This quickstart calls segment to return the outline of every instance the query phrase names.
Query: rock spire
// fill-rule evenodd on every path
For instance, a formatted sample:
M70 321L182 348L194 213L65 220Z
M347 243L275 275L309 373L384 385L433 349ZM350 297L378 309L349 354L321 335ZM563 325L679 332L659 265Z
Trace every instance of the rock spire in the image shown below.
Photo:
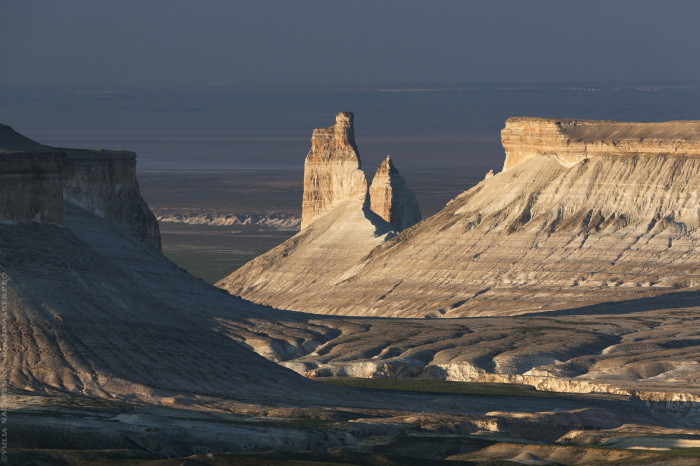
M390 156L387 156L378 169L375 175L369 190L372 211L388 222L399 231L409 228L419 222L422 218L415 195L407 186L404 179L394 165Z
M312 147L305 160L303 205L302 206L302 229L306 228L316 216L326 211L337 203L350 199L365 199L367 192L367 184L364 174L360 169L361 165L359 154L355 145L353 121L354 115L349 112L337 113L335 125L327 128L314 129L312 139Z

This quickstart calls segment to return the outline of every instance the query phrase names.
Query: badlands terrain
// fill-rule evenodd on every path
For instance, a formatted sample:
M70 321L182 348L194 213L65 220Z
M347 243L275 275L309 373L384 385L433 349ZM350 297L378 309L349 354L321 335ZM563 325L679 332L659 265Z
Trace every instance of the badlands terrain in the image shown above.
M383 317L352 328L340 328L340 335L301 357L268 356L303 374L372 377L418 376L470 381L521 382L556 391L626 393L673 404L675 400L698 400L699 343L697 322L699 161L691 143L699 143L700 122L633 123L515 118L508 120L502 134L507 155L503 171L487 178L449 203L442 211L402 233L375 216L362 192L333 202L315 216L299 234L220 281L218 285L241 297L278 308L322 314ZM327 166L331 175L336 169L331 146ZM351 131L344 125L335 125L336 130ZM310 192L323 197L323 191L315 188Z
M111 151L80 151L42 146L3 126L0 136L0 166L5 183L0 240L5 331L3 361L7 386L9 460L18 463L92 462L130 458L134 461L189 457L206 464L240 461L242 452L276 452L246 456L246 461L271 461L279 457L358 463L401 464L448 460L472 463L497 459L520 463L599 464L614 461L694 465L700 445L698 299L694 245L698 223L697 160L691 150L699 132L675 122L650 127L648 142L634 125L599 132L613 123L509 119L503 142L522 139L522 146L507 149L506 168L461 195L440 212L421 222L417 203L400 172L400 158L382 164L370 184L361 169L350 113L341 113L334 126L315 132L307 162L300 233L218 283L236 297L186 273L162 255L158 224L141 197L135 175L135 154ZM561 139L580 149L557 155ZM555 134L553 145L527 141ZM594 131L567 131L570 125L592 127Z

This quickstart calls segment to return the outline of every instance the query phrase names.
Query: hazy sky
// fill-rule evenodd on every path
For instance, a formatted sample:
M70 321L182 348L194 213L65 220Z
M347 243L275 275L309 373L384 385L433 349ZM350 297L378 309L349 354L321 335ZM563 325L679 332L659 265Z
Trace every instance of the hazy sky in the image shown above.
M258 84L333 85L408 83L640 80L697 80L700 73L698 20L700 13L699 1L590 1L479 1L339 1L279 0L275 1L101 0L0 0L0 43L2 47L0 86L106 86L129 85L164 86L196 86L220 83L249 86Z

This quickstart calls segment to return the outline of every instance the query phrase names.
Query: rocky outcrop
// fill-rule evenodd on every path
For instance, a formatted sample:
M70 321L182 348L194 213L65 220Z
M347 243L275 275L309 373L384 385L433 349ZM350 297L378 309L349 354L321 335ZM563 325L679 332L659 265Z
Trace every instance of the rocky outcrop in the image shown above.
M0 221L8 222L21 221L48 222L63 224L64 210L62 196L62 181L60 173L65 163L66 154L48 146L44 146L18 133L9 126L0 124Z
M696 122L628 126L603 122L586 122L583 129L575 129L571 120L570 136L588 147L618 148L618 153L600 152L573 164L572 147L580 143L563 144L556 135L550 141L540 133L541 146L551 148L486 179L448 204L442 211L363 255L359 262L339 260L332 276L321 276L305 282L302 274L283 277L291 282L274 281L281 262L269 261L265 267L226 284L227 288L251 300L294 310L330 314L394 317L428 318L542 313L612 301L635 299L700 285L700 213L700 158L692 144ZM622 150L620 143L594 142L634 138L655 142L658 154ZM307 251L322 244L309 241ZM525 144L522 153L530 153L531 145ZM508 120L510 130L516 120ZM342 245L341 235L334 240ZM338 260L319 255L324 260Z
M369 190L371 205L371 210L400 231L410 227L421 221L422 219L417 200L414 194L408 187L388 155L376 172Z
M523 117L508 118L501 134L502 141L506 154L503 170L507 170L533 157L540 156L554 156L568 164L575 163L590 157L616 155L620 156L641 155L655 156L660 155L683 155L687 157L700 157L700 121L675 121L648 123L593 120L554 119Z
M157 250L162 250L158 222L141 196L135 171L136 163L136 153L124 151L66 149L42 145L18 133L6 125L0 125L0 178L4 178L0 192L3 207L2 220L19 221L31 220L43 222L63 223L64 202L74 203L102 217L116 222L124 226Z
M323 283L336 285L343 282L349 270L359 263L377 246L396 235L397 231L413 224L421 217L415 198L388 158L375 176L370 203L365 175L360 169L360 157L355 143L352 113L342 112L336 115L336 124L332 127L314 130L311 150L306 157L301 232L283 244L243 266L216 284L232 293L244 297L251 295L256 302L285 309L296 308L291 302L301 303L314 294L316 286ZM314 306L305 309L313 312Z
M68 155L63 173L63 196L66 201L72 202L104 218L115 221L127 227L138 237L145 241L157 250L161 252L161 240L158 222L141 196L136 175L136 154L127 151L85 150L66 150Z
M301 229L308 227L312 220L335 205L346 200L359 200L364 202L367 191L367 184L364 174L361 170L361 164L359 154L355 145L353 121L354 115L348 112L342 112L336 115L336 125L326 128L313 130L311 149L306 158L304 166L304 187Z

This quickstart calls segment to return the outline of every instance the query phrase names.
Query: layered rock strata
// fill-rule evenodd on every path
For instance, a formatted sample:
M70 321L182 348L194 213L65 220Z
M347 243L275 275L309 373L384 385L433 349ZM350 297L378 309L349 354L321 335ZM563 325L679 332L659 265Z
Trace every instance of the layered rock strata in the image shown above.
M695 122L679 122L677 128L672 125L648 126L653 130L633 133L640 138L657 140L656 147L672 147L682 134L686 142L677 145L679 152L641 153L630 151L587 157L574 164L567 162L572 147L568 140L557 137L544 140L548 153L527 158L503 172L486 179L448 204L441 212L374 249L356 263L340 262L333 278L304 281L303 276L286 276L283 284L272 279L282 267L280 260L269 254L255 260L264 265L247 275L233 277L222 284L230 291L251 300L294 310L328 314L397 317L444 317L506 315L552 311L603 302L633 299L700 285L700 158L688 141L694 141ZM586 122L579 138L610 137L597 145L615 147L618 133L611 132L610 122L601 122L599 131L593 122ZM291 257L297 247L290 242L280 247ZM303 247L311 255L313 241ZM672 141L659 140L664 134Z
M127 151L87 150L65 150L68 155L62 174L63 182L63 196L65 200L76 204L93 212L97 215L117 222L125 226L157 250L161 252L161 240L158 222L141 195L136 177L136 153Z
M397 231L401 231L412 226L421 221L422 218L417 200L394 165L392 159L388 155L376 172L369 190L371 210L393 226Z
M700 157L700 121L677 121L646 123L593 120L555 119L524 117L514 117L508 119L501 135L506 154L503 170L507 170L533 157L540 156L554 156L567 163L576 163L593 156L616 155L647 155L651 156L683 154L687 157Z
M347 200L359 200L364 202L367 191L367 184L364 174L361 170L361 162L355 143L353 122L354 114L347 112L342 112L336 115L336 125L327 128L315 129L312 136L311 149L306 158L304 166L304 187L301 229L309 226L313 219L340 202Z
M352 113L342 112L336 115L336 124L332 127L313 130L311 150L306 157L301 232L283 244L250 262L216 284L235 294L243 293L250 285L256 290L257 302L282 308L298 308L308 295L313 294L317 284L342 282L348 270L358 264L373 249L395 235L399 229L395 225L407 226L420 216L415 198L389 160L385 161L375 178L373 193L376 200L370 203L365 175L360 169L360 157L355 143ZM376 207L385 217L378 215L371 206Z
M563 311L503 317L440 319L371 319L300 314L308 320L309 327L296 326L293 330L289 324L257 321L230 328L230 336L245 342L261 354L298 372L313 377L415 378L477 382L529 384L540 390L574 393L606 393L637 396L655 409L700 414L700 389L697 382L700 371L700 341L695 335L700 316L697 292L681 291L665 295L618 303L606 303Z
M53 152L35 152L28 154L21 152L0 152L0 199L2 203L0 207L0 221L24 221L47 222L63 224L64 212L62 194L62 183L60 172L66 159L64 154Z
M334 318L263 308L219 292L187 274L121 227L67 202L64 227L29 222L0 225L0 257L7 294L8 331L4 339L8 401L14 420L9 442L18 447L13 455L28 458L19 448L38 450L45 461L48 449L86 449L110 450L104 461L114 461L115 449L147 451L150 455L191 457L192 452L326 450L353 452L366 447L382 452L395 440L396 454L406 455L406 437L432 440L420 447L444 456L460 447L451 440L464 438L467 451L487 440L569 441L586 434L585 444L607 442L611 433L602 430L624 425L643 436L664 436L671 446L698 439L697 403L700 398L692 367L697 367L696 298L668 301L669 310L642 315L636 305L626 309L631 315L618 317L613 309L603 310L615 319L592 319L589 312L576 316L433 320ZM486 394L417 393L413 394L352 390L315 383L252 353L249 348L294 368L307 367L310 375L345 375L534 383L539 389L580 392L607 392L615 395L543 396L521 385L477 387ZM575 380L587 370L608 380ZM626 370L612 374L620 365Z
M158 222L141 196L136 175L136 153L124 151L90 150L56 148L40 144L18 133L6 125L0 125L0 175L5 181L0 193L3 204L2 220L63 222L64 202L71 202L124 226L157 250L162 250Z
M8 325L3 334L6 398L15 420L9 438L20 459L37 452L50 463L54 449L75 449L108 450L113 461L115 449L135 449L164 457L187 456L197 452L316 450L385 452L393 438L397 454L407 455L405 438L438 440L421 446L420 457L443 459L449 452L474 449L470 436L481 445L486 440L574 441L581 436L586 444L608 442L606 436L622 434L604 430L626 425L624 446L636 446L630 436L663 436L669 446L697 445L698 432L686 428L698 425L698 293L682 293L620 305L612 304L548 315L439 320L333 318L264 308L219 292L184 272L122 227L73 202L65 202L64 227L45 222L8 222L0 224L3 308ZM346 199L317 217L294 241L256 262L264 269L266 259L278 266L290 257L289 274L280 277L292 296L303 282L292 283L302 258L307 269L324 268L314 279L343 285L362 270L333 271L336 258L382 243L380 227L391 228L359 199ZM252 353L249 348L307 375L342 375L408 377L532 384L540 389L575 392L609 392L585 397L540 397L523 387L485 387L500 396L453 396L447 393L396 394L351 390L314 383ZM373 259L356 255L348 263ZM463 444L448 443L456 438L468 440ZM411 239L414 228L400 235ZM673 430L659 426L686 427Z

